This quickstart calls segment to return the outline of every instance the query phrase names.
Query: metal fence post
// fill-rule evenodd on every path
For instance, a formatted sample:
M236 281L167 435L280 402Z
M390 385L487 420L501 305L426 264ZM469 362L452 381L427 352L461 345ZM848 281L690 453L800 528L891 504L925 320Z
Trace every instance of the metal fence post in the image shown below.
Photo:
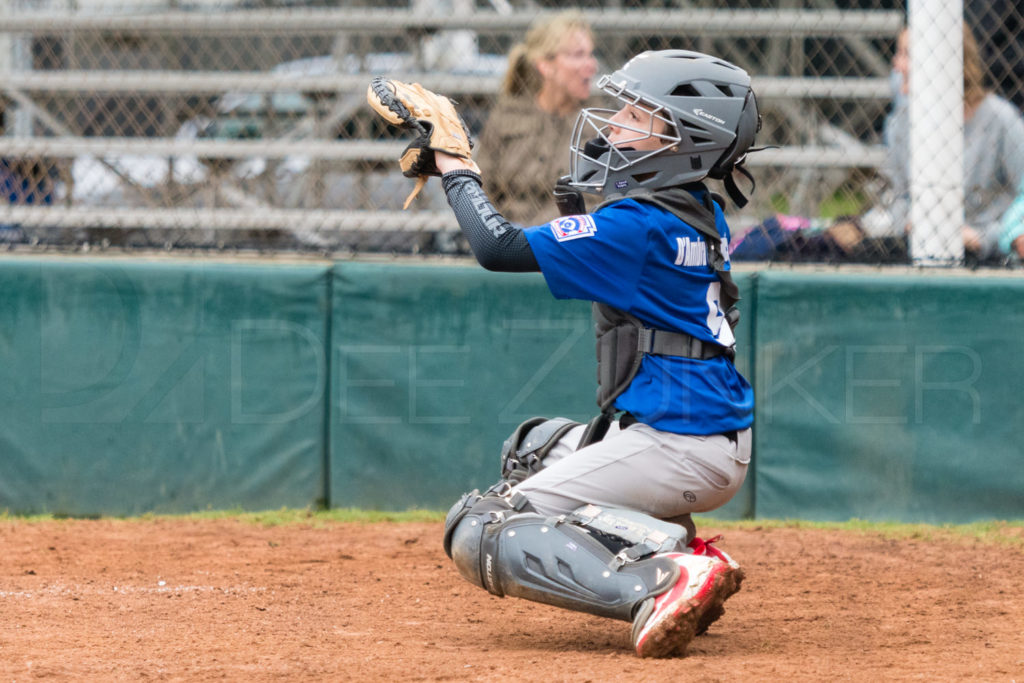
M910 86L909 113L911 221L910 253L915 265L952 265L963 261L964 253L961 230L964 220L964 183L963 0L910 0L908 8L910 47Z

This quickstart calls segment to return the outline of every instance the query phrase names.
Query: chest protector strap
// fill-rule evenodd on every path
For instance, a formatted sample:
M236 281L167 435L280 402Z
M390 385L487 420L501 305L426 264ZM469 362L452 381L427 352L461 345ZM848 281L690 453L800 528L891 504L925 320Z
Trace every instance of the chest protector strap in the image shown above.
M644 356L650 354L705 360L723 355L733 358L735 349L703 341L684 333L649 328L633 315L610 306L594 302L592 309L597 341L598 381L597 402L603 414L595 419L609 422L615 411L613 405L616 398L624 392L637 374ZM669 211L694 228L703 236L708 252L707 262L721 282L720 305L731 328L738 323L739 313L735 306L740 298L738 289L725 266L726 260L722 250L722 240L716 228L714 212L709 193L705 190L705 202L698 201L687 188L678 187L650 192L630 194L625 197L654 204ZM624 196L617 196L604 203L622 200ZM597 424L594 436L604 433ZM705 189L701 186L689 189Z

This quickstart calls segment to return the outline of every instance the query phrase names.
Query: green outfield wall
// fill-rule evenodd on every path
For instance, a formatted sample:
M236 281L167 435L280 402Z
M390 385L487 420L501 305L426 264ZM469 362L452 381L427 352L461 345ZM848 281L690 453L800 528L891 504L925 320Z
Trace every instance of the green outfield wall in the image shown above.
M593 413L596 366L588 304L551 298L540 274L497 274L466 266L355 262L282 264L171 260L9 257L0 266L0 512L123 515L230 508L259 509L328 505L386 509L445 508L466 489L490 485L497 478L500 444L519 422L537 414L587 420ZM758 400L754 466L740 495L715 515L724 518L882 519L945 522L1024 517L1024 408L1018 396L1024 375L1024 278L765 271L736 274L744 295L737 364L754 385Z
M0 260L0 491L0 511L122 515L229 507L262 509L315 503L325 497L326 432L324 383L331 271L327 267L241 266L195 262L102 261L76 258L47 260Z
M337 505L368 507L447 507L469 488L485 488L498 480L500 446L520 422L535 416L559 416L586 422L595 412L596 363L589 303L554 300L539 274L490 274L477 267L382 266L342 262L334 267L333 283L330 469L330 500ZM739 517L752 513L752 486L731 502L723 514Z
M755 343L757 406L755 437L757 468L754 498L758 517L845 520L851 517L935 522L1024 517L1024 280L1016 278L820 274L803 274L768 271L757 275Z

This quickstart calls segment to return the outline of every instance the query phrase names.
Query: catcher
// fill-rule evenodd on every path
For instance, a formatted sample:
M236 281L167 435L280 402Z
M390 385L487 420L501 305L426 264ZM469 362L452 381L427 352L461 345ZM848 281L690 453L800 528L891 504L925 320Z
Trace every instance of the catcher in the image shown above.
M682 654L692 639L723 614L723 602L738 590L744 574L734 559L696 536L690 513L710 511L726 503L743 484L751 456L752 388L733 365L738 292L730 276L727 226L719 199L701 181L709 177L723 180L727 191L740 206L746 201L733 180L761 125L748 74L734 65L701 53L674 50L642 53L597 83L602 91L618 101L619 109L583 109L578 118L570 148L570 175L556 182L555 193L562 216L542 225L523 228L503 219L483 193L468 133L450 101L414 85L376 78L367 93L371 105L387 120L418 133L400 161L406 175L421 179L438 174L460 225L479 263L489 271L542 272L554 297L592 301L597 337L600 414L586 426L561 418L534 418L519 426L503 445L500 481L485 492L467 492L450 510L445 521L444 548L464 578L498 596L513 596L632 622L632 643L641 658ZM595 212L586 214L580 191L604 196Z

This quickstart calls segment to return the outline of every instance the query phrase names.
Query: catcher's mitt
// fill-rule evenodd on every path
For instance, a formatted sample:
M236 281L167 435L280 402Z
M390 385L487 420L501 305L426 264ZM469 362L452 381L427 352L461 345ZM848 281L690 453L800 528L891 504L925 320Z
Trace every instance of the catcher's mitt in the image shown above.
M417 83L409 84L376 76L370 83L367 93L367 100L371 107L389 123L413 131L417 136L405 149L399 161L403 174L407 177L417 177L417 182L412 192L402 207L406 209L425 184L429 176L441 176L435 161L434 151L438 150L471 161L472 142L467 126L455 109L453 100L427 90Z

